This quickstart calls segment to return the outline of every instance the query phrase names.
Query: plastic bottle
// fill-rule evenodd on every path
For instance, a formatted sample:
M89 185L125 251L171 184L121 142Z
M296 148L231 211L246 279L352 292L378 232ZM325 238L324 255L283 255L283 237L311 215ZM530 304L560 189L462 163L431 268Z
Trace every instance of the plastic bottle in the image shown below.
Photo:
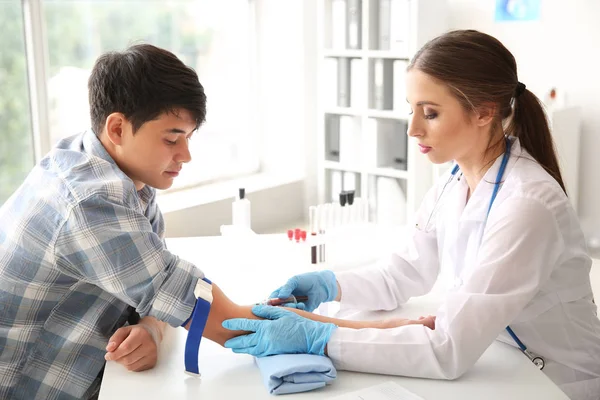
M246 228L251 229L251 205L249 200L245 196L245 188L240 188L239 191L238 196L232 204L232 225L238 227L242 227Z

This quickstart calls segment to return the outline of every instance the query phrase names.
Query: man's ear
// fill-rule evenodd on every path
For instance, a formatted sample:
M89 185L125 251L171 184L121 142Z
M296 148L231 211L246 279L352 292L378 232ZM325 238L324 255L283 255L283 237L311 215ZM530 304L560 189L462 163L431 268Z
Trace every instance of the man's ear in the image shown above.
M120 146L122 143L125 126L127 121L125 117L122 113L112 113L106 118L105 128L108 139L116 146Z
M478 108L476 112L476 119L475 119L477 126L483 127L491 123L497 115L498 109L497 105L493 103L485 103Z

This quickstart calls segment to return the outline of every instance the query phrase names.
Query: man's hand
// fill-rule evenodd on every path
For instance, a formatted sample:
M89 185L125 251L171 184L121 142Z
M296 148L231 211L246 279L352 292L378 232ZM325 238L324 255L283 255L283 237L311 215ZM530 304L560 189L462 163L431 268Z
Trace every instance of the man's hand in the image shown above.
M105 359L111 361L115 361L121 364L131 371L142 371L153 368L156 365L157 359L158 346L162 340L162 333L166 325L152 317L145 317L140 320L139 324L127 326L118 329L110 339L106 348L107 352Z

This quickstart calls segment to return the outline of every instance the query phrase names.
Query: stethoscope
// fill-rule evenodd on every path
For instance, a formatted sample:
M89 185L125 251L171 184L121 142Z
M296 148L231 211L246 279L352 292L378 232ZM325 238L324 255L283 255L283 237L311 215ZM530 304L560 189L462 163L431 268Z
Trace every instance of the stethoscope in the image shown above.
M504 174L509 157L510 156L511 142L507 136L506 141L506 149L502 159L501 164L494 183L494 189L490 201L484 223L485 225L494 201L500 188L502 178ZM520 349L530 360L533 364L541 370L545 367L545 362L543 358L532 354L509 326L505 327L509 334L516 343ZM455 165L451 171L450 181L459 172L459 164ZM481 233L483 234L483 227Z

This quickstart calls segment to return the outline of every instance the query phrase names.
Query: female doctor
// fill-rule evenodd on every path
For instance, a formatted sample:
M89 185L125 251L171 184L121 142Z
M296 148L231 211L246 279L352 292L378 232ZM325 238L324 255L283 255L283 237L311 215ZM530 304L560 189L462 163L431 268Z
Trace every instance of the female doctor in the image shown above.
M538 365L571 399L596 400L600 397L600 321L597 317L589 277L591 262L576 215L567 198L547 121L538 99L518 79L515 58L496 38L476 31L453 31L428 42L413 58L407 71L407 99L412 109L408 134L417 139L420 151L436 164L455 160L455 167L430 190L418 211L411 241L384 266L341 272L321 271L294 276L272 294L283 299L291 294L310 298L301 305L311 312L322 302L337 301L354 308L366 310L393 310L411 298L429 293L441 269L451 271L455 283L438 310L435 331L418 324L389 329L349 329L304 319L282 308L255 306L254 314L267 320L232 319L223 322L224 328L254 332L225 342L227 348L257 356L284 353L328 354L338 369L439 379L456 379L468 370L495 339L520 347Z

